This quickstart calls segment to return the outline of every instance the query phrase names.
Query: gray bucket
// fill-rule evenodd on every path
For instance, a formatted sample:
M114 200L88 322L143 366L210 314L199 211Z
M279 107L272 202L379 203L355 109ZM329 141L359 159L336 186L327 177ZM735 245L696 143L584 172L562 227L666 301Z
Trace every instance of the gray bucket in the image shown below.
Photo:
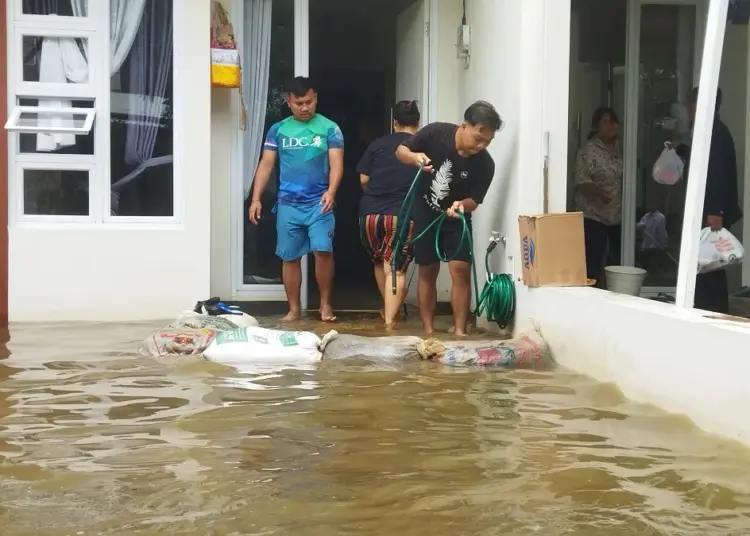
M612 292L635 296L639 297L647 271L641 268L624 266L607 266L605 269L607 289Z

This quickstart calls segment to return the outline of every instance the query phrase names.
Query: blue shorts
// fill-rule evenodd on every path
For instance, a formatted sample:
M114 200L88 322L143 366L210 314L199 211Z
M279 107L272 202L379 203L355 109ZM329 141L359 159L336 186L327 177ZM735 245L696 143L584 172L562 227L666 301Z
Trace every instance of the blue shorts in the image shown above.
M313 251L324 252L332 252L335 223L335 217L332 210L326 213L322 213L322 206L318 204L301 206L278 204L276 210L277 244L276 255L284 261L293 261L301 258Z

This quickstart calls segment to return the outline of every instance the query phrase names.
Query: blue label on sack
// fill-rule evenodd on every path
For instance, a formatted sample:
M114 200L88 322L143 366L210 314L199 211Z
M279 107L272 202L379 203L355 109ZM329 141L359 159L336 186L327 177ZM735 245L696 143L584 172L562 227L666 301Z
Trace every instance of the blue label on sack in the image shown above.
M522 246L523 264L524 268L529 268L534 266L535 256L535 245L533 239L529 236L525 236L522 241Z

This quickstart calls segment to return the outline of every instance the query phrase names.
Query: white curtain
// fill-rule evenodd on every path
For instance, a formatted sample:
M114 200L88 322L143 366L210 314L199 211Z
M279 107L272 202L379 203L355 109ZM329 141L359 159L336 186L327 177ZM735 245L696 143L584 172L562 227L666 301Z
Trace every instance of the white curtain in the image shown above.
M39 81L45 83L86 83L88 79L88 43L84 40L82 50L74 38L44 38L40 56L40 72ZM110 31L111 75L117 72L128 55L140 25L146 0L110 0ZM41 152L55 151L76 144L75 134L55 134L39 133L37 137L37 150ZM69 0L75 16L86 16L88 0ZM40 107L69 107L73 104L68 100L48 100L39 102ZM42 13L54 14L57 10L57 0L46 0ZM71 123L71 119L52 118L44 120L46 125L53 126L60 126Z
M243 136L243 151L244 157L243 182L245 199L249 196L263 141L269 79L272 21L272 0L245 0L243 25L244 43L241 57L243 70L243 95L247 111L247 128Z
M172 68L173 30L172 2L162 1L150 2L148 12L143 16L140 27L132 46L129 67L128 120L126 135L125 162L134 167L132 171L112 184L111 201L113 214L118 210L119 194L125 186L142 174L148 168L173 162L173 155L153 157L164 111L165 97Z

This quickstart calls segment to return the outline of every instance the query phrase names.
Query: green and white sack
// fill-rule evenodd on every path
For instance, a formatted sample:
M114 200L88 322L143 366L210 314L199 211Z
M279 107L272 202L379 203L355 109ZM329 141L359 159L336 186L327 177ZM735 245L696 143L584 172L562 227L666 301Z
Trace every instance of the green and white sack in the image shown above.
M216 338L203 353L207 359L226 365L240 367L257 363L304 363L321 361L323 347L336 332L332 331L322 339L312 332L292 331L280 331L257 327L248 327L217 333Z

